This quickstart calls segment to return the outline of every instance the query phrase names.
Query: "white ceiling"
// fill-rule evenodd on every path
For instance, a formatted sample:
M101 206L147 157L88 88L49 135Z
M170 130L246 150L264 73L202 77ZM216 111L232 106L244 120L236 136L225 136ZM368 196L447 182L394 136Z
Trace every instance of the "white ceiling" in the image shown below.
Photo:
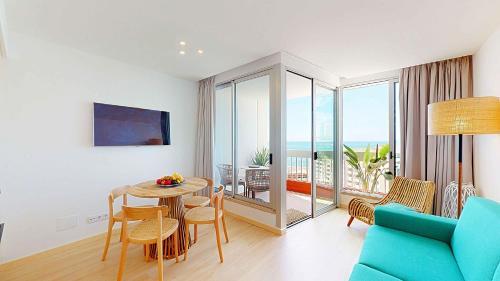
M500 23L500 0L321 0L316 1L294 0L178 0L5 0L8 28L12 31L30 35L98 55L105 56L188 79L201 79L279 51L286 51L318 65L339 76L352 77L473 53ZM180 40L185 40L190 48L185 56L178 55ZM194 54L196 48L203 48L206 53L202 57Z

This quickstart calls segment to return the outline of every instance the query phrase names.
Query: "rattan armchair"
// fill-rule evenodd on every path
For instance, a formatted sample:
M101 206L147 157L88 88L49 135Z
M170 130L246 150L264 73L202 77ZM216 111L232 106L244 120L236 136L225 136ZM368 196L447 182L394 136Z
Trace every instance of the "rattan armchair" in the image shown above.
M220 177L220 184L224 186L225 190L227 187L227 185L233 185L233 166L230 164L219 164L215 167L217 167ZM244 180L239 178L238 181L238 185L240 185L245 186L245 182Z
M256 191L260 192L264 191L268 191L270 188L270 172L269 168L250 168L246 170L246 177L245 175L246 183L246 189L252 193L252 198L255 199L255 195Z
M435 186L433 182L429 181L424 181L402 177L396 176L387 195L377 202L371 203L361 198L355 198L350 201L348 206L348 210L350 217L347 226L350 226L354 218L359 220L368 224L374 224L374 207L378 205L383 205L391 203L398 203L414 209L418 212L425 213L431 213L432 211Z

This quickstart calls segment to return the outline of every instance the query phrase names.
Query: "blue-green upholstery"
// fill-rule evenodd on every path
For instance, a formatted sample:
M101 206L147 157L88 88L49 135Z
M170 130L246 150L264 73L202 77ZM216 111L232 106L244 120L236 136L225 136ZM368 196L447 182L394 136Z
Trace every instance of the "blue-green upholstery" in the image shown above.
M368 230L358 264L353 269L350 280L355 281L384 280L431 281L435 280L466 281L500 281L500 203L477 197L469 197L459 221L388 206L376 206L375 211L375 224Z
M458 223L455 231L451 240L451 245L457 262L466 280L475 280L479 281L486 280L492 280L494 274L500 262L500 205L496 202L475 197L468 200Z
M371 268L362 264L356 264L353 271L353 272L350 278L355 280L374 281L402 281L402 280L393 276L389 275L385 273Z

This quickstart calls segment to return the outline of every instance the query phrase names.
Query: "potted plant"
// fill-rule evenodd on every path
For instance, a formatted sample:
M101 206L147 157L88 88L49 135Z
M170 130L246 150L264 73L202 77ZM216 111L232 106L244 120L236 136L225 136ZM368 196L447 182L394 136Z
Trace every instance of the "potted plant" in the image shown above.
M376 185L380 176L382 176L387 180L391 180L395 177L390 170L385 165L389 163L387 156L389 154L390 148L389 144L384 145L379 149L378 144L375 153L371 153L370 147L369 143L363 154L363 160L358 159L358 154L353 149L346 145L344 145L344 154L346 157L347 164L353 168L356 174L356 176L359 180L363 191L372 193L376 190Z
M261 149L257 149L257 150L252 157L251 162L252 160L252 165L259 166L268 166L270 157L268 156L270 155L269 151L267 147L262 147Z

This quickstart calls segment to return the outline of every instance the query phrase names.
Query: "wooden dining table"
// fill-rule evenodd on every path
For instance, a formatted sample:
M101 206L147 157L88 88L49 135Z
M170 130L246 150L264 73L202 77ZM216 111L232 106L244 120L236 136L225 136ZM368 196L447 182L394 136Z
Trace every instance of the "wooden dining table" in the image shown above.
M127 192L131 196L143 198L158 198L159 200L158 205L166 205L170 208L169 217L179 220L179 234L178 245L179 255L184 253L185 237L186 231L189 232L185 227L184 219L185 211L182 195L191 194L207 187L208 183L206 179L193 177L186 177L183 183L174 187L161 187L153 181L144 182L131 187ZM170 259L175 257L173 235L164 241L163 248L164 258ZM150 258L157 258L156 244L148 246L150 247ZM188 248L191 244L191 240L189 234L188 237Z

